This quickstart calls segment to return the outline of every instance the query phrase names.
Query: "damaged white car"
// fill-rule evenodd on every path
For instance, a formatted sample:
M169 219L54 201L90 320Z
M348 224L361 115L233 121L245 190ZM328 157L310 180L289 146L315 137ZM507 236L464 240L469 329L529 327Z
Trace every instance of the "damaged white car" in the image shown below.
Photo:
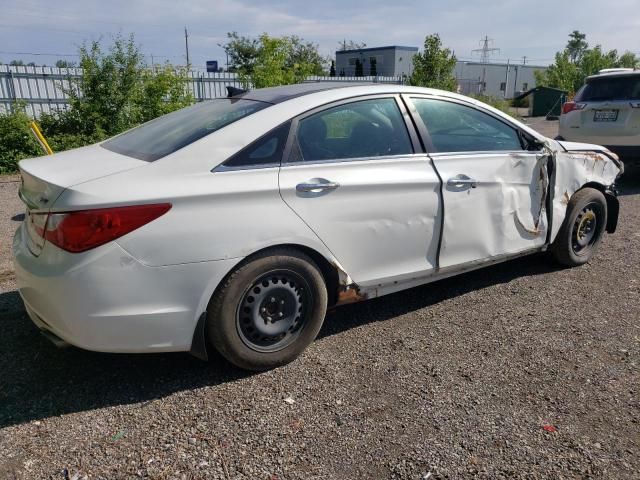
M548 248L563 265L582 265L592 257L605 231L614 232L619 214L614 184L624 167L615 155L601 146L553 141L497 110L472 99L447 92L394 85L365 85L324 82L249 91L230 90L230 97L201 103L155 120L99 144L47 157L20 161L22 180L20 195L27 208L26 220L16 234L13 249L19 290L30 318L56 342L96 351L119 352L189 351L204 358L210 344L231 362L246 369L267 369L294 360L318 334L328 307L383 295Z

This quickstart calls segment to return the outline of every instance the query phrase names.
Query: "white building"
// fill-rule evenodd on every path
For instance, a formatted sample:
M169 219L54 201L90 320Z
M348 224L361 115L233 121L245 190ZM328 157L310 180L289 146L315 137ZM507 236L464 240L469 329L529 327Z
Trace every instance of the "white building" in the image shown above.
M548 68L543 66L503 63L489 63L485 64L478 62L458 61L455 68L455 75L460 87L460 93L467 94L483 93L490 96L512 98L520 93L536 87L534 71L544 71Z
M384 46L382 47L356 49L352 50L336 51L336 75L354 76L356 67L357 61L361 61L363 68L363 75L367 76L371 75L371 65L375 59L375 71L377 76L410 76L413 70L413 57L418 51L418 47L396 46Z

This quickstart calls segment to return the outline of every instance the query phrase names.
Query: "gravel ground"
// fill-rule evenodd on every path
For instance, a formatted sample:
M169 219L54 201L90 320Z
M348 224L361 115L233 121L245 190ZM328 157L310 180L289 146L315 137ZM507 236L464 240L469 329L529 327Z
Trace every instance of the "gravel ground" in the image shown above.
M71 349L59 350L38 334L23 312L12 278L9 256L10 236L17 223L9 219L22 210L15 198L17 183L0 183L0 323L0 478L23 479L139 478L302 479L577 478L640 479L640 373L640 178L627 181L621 201L621 218L618 232L605 238L594 261L576 269L560 269L544 255L536 255L356 305L342 307L329 314L319 338L296 363L270 372L249 375L216 358L205 364L185 354L141 355L107 355Z

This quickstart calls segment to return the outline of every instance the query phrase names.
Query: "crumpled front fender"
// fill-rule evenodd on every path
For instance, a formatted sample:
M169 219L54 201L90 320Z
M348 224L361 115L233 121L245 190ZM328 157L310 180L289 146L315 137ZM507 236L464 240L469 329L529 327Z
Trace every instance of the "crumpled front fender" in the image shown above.
M623 164L619 161L615 155L603 147L595 145L579 144L579 149L570 150L558 142L550 140L547 145L553 160L553 172L551 176L551 195L552 217L549 242L553 242L566 216L568 203L575 192L586 187L593 187L603 192L607 200L608 214L607 231L612 234L616 229L619 207L614 185L617 178L624 170Z

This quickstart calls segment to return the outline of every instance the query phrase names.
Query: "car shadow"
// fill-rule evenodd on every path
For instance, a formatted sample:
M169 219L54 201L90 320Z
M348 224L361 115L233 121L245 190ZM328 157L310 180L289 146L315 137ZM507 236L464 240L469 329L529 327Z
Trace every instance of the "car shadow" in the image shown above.
M210 362L203 362L185 353L159 354L110 354L90 352L74 348L58 349L42 336L27 317L17 292L0 293L0 324L3 333L0 342L0 427L66 414L111 406L146 402L165 397L176 392L231 382L252 375L231 365L214 353ZM369 301L336 308L328 313L319 337L327 337L364 324L388 320L405 313L428 307L444 300L525 276L549 273L559 268L545 258L542 254L522 258Z
M617 186L620 196L633 195L640 194L640 168L636 168L634 169L629 169L622 175L617 183Z

